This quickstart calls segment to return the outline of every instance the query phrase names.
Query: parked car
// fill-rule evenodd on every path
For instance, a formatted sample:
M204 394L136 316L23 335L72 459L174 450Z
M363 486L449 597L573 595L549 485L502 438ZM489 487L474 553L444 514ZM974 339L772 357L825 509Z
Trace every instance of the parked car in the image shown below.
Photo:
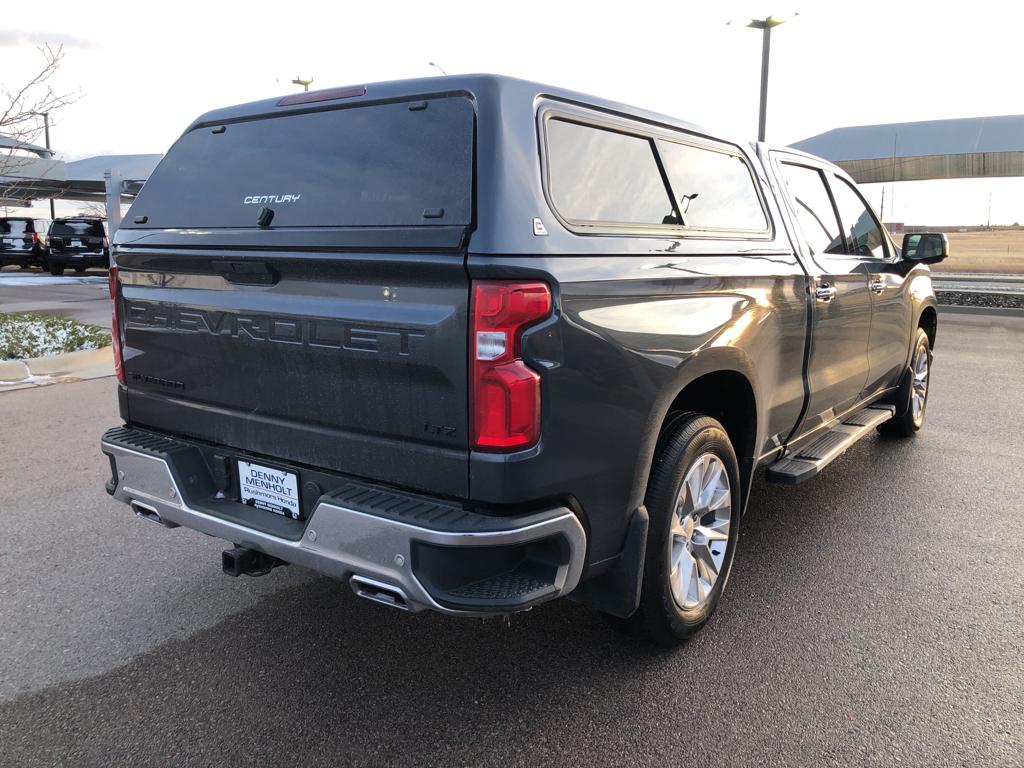
M33 266L45 267L46 249L46 235L50 221L43 219L36 219L28 217L2 217L0 221L0 268L7 265L16 265L25 270Z
M111 284L121 420L101 438L112 469L106 490L142 518L170 527L185 526L230 542L221 564L229 575L264 573L290 562L348 582L357 595L392 607L464 615L508 614L566 594L661 643L679 643L703 626L719 602L732 567L755 470L765 467L769 481L790 484L808 480L870 431L909 438L923 426L937 325L936 303L927 264L947 255L944 236L923 234L897 248L847 174L819 158L782 148L738 142L678 120L557 88L493 76L466 76L387 83L297 95L209 112L191 125L152 174L116 236Z
M67 267L72 267L77 273L91 267L107 268L109 264L109 246L103 219L92 217L73 217L53 220L48 233L49 246L47 259L50 273L55 276L62 275Z

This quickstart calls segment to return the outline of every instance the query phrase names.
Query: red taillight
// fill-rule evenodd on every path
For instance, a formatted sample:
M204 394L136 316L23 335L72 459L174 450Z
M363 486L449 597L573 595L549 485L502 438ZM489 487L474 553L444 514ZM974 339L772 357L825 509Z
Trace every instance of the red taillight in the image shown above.
M507 451L523 449L536 443L540 435L540 376L520 358L520 339L524 329L550 316L552 307L550 288L545 283L535 282L475 281L473 285L470 342L472 375L471 392L472 448L486 451Z
M33 244L38 245L42 244L41 243L41 239L39 233L35 232L32 233L32 238Z
M116 266L110 266L108 276L109 293L112 301L112 342L115 370L118 381L122 384L126 383L123 358L122 335L120 316L120 306L121 288L118 279L118 270Z

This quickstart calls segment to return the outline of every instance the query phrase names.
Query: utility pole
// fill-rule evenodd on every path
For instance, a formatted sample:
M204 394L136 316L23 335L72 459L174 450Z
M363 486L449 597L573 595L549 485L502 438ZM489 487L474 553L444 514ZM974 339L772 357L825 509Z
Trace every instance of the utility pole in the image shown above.
M986 226L989 230L991 227L991 213L992 195L991 191L989 195L988 205L987 224Z
M50 138L49 113L42 113L44 124L44 132L45 146L47 150L51 150ZM55 217L54 198L49 199L50 218L52 221Z

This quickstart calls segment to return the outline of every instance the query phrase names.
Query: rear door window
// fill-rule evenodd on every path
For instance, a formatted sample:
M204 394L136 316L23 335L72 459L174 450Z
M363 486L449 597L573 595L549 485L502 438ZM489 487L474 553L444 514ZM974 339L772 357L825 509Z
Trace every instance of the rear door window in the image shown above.
M645 225L677 224L676 213L659 168L651 139L559 119L551 119L547 125L549 191L554 207L563 218L574 223L640 224Z
M272 227L373 227L471 224L472 210L474 112L471 102L463 97L427 99L425 109L411 109L408 102L358 106L269 117L195 128L180 138L147 181L134 204L126 228L140 228L132 219L145 216L144 228L255 228L261 208L273 209Z
M842 255L845 251L844 243L839 223L821 172L813 168L782 162L781 169L791 203L795 211L798 222L811 256L822 254Z
M658 139L657 145L682 218L683 225L690 228L752 231L763 232L767 230L767 219L749 166L743 158L733 153Z

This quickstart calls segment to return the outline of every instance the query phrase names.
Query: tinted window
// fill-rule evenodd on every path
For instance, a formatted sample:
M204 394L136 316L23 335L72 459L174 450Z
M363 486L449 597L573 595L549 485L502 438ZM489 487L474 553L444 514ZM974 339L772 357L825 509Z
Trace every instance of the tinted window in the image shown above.
M7 219L0 222L0 233L7 235L17 236L21 236L32 231L30 220L18 219Z
M560 120L550 120L547 127L549 178L549 192L555 207L564 218L575 221L644 224L675 223L674 210L656 161L651 140Z
M659 140L658 148L681 213L684 226L704 229L767 230L767 221L751 173L745 161L737 156L709 149Z
M849 250L853 255L880 258L885 258L887 254L880 225L873 214L853 188L844 179L831 175L831 186L843 227L849 243Z
M841 254L845 252L840 228L821 173L817 170L811 168L783 163L781 167L789 196L795 210L802 233L812 255L825 253L834 254Z
M104 236L104 229L102 223L97 221L55 221L51 227L49 235L53 236L62 237L68 237L73 236L77 237L88 236L100 237Z
M259 210L265 206L275 211L271 226L369 226L468 225L471 218L474 113L471 103L463 97L429 99L426 109L410 110L408 103L362 106L228 123L220 133L208 126L189 131L173 146L142 189L124 226L132 229L134 216L148 216L145 228L222 227L256 227Z

